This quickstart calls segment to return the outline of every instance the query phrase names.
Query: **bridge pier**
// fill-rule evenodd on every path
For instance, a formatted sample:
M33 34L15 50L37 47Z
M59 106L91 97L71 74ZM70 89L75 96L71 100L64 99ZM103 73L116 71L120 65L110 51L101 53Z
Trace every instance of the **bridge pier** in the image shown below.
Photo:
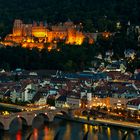
M10 118L9 116L5 116L1 118L1 122L3 125L4 130L9 130L10 124L9 126Z
M34 114L28 113L26 117L27 119L26 118L27 124L28 126L32 126L33 119L37 116Z
M4 124L4 130L6 130L6 131L10 129L9 127L10 127L9 123L8 122Z
M68 114L70 118L74 118L75 114L75 112L71 109L69 109L68 112Z
M51 112L50 111L48 115L47 115L49 119L49 122L53 122L54 120L54 114Z

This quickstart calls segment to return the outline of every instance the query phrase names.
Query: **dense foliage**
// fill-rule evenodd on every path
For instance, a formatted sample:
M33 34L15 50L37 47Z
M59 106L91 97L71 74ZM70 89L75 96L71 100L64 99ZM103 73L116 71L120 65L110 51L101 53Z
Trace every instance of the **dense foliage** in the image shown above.
M138 49L137 42L137 35L132 30L127 36L127 25L128 21L135 25L139 25L140 21L140 0L4 0L6 1L0 0L0 36L3 37L11 32L13 24L14 19L18 18L24 20L24 22L31 23L33 20L38 21L45 21L53 24L66 21L69 18L76 23L82 22L84 26L84 30L91 32L100 31L104 31L119 32L112 38L107 39L98 38L97 42L93 46L89 46L85 44L79 46L59 45L62 51L58 52L56 50L49 52L45 49L41 51L34 49L32 51L28 49L24 49L20 47L14 48L9 47L0 49L0 68L13 69L19 67L27 69L38 69L42 68L53 69L76 70L80 70L92 65L95 59L94 56L101 52L103 56L107 50L112 50L116 53L114 55L115 59L121 59L124 55L124 50L128 49L132 49L136 50L138 55L137 58L139 58L140 53ZM139 66L139 61L135 60L129 64L130 68L135 68ZM122 27L119 31L116 27L116 22L120 22Z
M12 25L13 21L15 18L19 18L25 21L26 22L32 22L33 20L40 21L38 20L46 21L50 23L62 22L67 20L69 18L76 22L83 22L85 26L85 30L93 32L95 29L102 30L115 30L114 26L117 21L121 21L123 23L127 23L130 19L131 23L139 24L140 18L140 1L138 0L4 0L6 1L0 0L0 35L3 36L7 33L9 33L10 29L12 29Z
M88 48L84 47L76 46L63 46L61 51L59 53L57 50L53 50L50 52L47 51L47 49L44 49L40 51L39 50L35 48L31 50L26 48L27 49L20 47L13 47L1 48L0 51L0 67L2 68L9 69L22 68L31 70L32 69L52 69L71 70L77 70L84 69L85 65L89 66L91 61L94 58L95 50L93 47Z
M35 48L31 50L27 48L17 47L12 47L0 48L0 68L3 68L9 70L18 68L29 69L27 70L36 69L56 69L70 71L77 71L85 69L89 67L98 67L101 62L105 62L106 63L104 58L106 57L105 54L108 50L113 50L114 52L112 59L116 59L119 60L124 57L124 51L128 49L132 49L136 51L137 55L133 61L131 60L126 60L128 66L128 70L134 71L134 69L140 66L140 62L139 60L140 56L140 52L137 45L137 38L136 34L130 32L130 34L128 35L121 33L117 33L113 36L107 39L101 36L99 36L95 44L91 45L87 44L86 42L80 46L74 45L67 45L63 43L59 43L57 46L58 48L49 52L46 47L45 49L39 50ZM104 59L100 60L95 57L102 53L103 58Z

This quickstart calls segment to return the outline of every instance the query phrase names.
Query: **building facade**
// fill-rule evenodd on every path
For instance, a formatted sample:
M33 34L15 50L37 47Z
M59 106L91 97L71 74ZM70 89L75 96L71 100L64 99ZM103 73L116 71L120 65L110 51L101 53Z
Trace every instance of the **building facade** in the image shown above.
M73 95L71 95L67 97L67 104L69 108L74 108L72 109L76 108L80 108L81 105L81 101L80 97Z
M78 25L75 25L72 21L68 20L67 22L58 24L56 25L49 25L45 23L41 22L37 23L38 22L34 22L31 24L24 24L22 20L18 19L17 18L14 22L13 29L13 33L6 36L5 41L12 41L20 44L24 47L32 47L30 48L36 47L40 48L40 49L44 47L43 43L56 43L60 41L64 41L66 44L70 44L81 45L86 37L87 38L88 38L89 43L92 44L97 37L97 34L88 33L84 33L82 30L82 24Z

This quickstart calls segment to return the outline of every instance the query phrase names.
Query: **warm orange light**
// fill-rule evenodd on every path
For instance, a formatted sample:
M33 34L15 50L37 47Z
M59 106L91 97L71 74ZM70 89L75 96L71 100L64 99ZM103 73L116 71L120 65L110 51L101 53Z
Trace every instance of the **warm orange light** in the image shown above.
M94 40L93 39L89 39L89 43L88 41L89 44L94 44Z
M51 46L52 45L48 46L48 51L50 52L51 51L53 47Z
M108 39L111 34L110 32L109 32L104 32L103 31L102 36L107 39L107 37Z
M44 130L46 136L47 134L48 136L49 130L46 126Z
M58 47L57 51L60 52L60 49Z
M71 22L67 22L63 24L54 26L52 26L49 28L41 22L40 21L40 25L35 24L37 23L31 24L25 24L21 21L23 20L15 20L13 28L13 33L6 36L5 40L8 41L10 41L9 40L14 42L12 46L17 46L14 44L23 44L21 45L25 48L28 47L32 49L32 48L36 47L40 49L42 49L44 48L44 44L47 43L53 44L53 45L48 47L48 51L51 51L53 48L57 49L57 46L56 46L54 47L55 43L57 45L57 42L66 40L65 44L72 44L81 45L83 42L85 37L89 38L89 44L93 44L94 42L94 40L91 32L90 37L85 34L81 31L79 31L75 28L78 27ZM108 32L104 32L102 35L106 38L110 37L110 33ZM82 25L82 23L79 24ZM57 51L59 51L58 49Z
M33 35L36 37L45 37L47 35L46 32L38 31L37 32L33 32Z
M32 41L29 37L27 40L28 43L32 42Z
M22 135L20 130L19 130L16 135L16 140L22 140L21 136L22 138L21 134Z
M76 41L76 45L81 45L83 42L84 38L82 37L77 37L75 43Z
M35 128L33 132L33 134L34 140L38 140L38 129Z

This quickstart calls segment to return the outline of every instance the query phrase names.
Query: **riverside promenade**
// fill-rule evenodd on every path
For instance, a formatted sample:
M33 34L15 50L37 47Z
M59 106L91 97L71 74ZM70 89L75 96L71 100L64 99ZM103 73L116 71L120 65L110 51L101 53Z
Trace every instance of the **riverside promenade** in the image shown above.
M95 122L102 124L110 125L114 126L118 126L128 128L139 130L140 130L140 124L139 123L135 123L131 122L121 121L110 119L96 119Z
M135 130L140 131L140 124L138 123L123 121L116 120L110 119L104 119L98 118L96 119L90 118L88 121L87 117L81 116L75 116L73 120L74 121L88 124L95 125L100 125L111 126L115 126L125 128L131 129Z

